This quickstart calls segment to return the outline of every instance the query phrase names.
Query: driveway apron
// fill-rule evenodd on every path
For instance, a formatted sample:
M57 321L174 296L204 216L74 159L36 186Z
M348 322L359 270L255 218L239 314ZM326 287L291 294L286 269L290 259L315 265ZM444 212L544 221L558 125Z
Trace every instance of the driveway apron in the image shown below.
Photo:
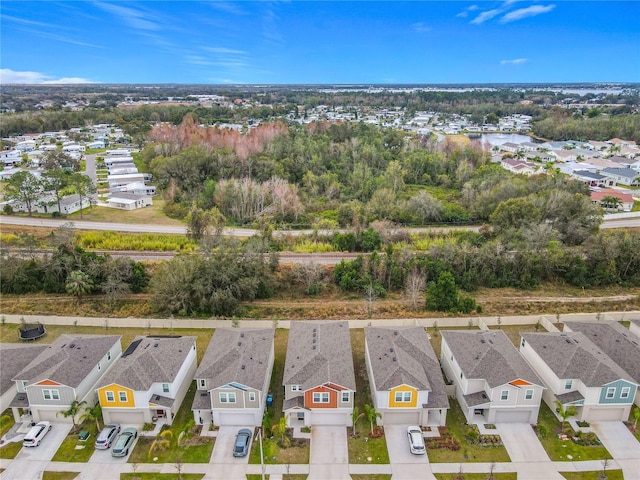
M640 478L640 444L623 423L618 421L604 422L591 423L592 430L596 433L603 444L623 470L624 479L628 479Z
M424 479L435 479L430 468L427 454L423 455L415 455L410 452L407 434L408 425L387 425L385 428L385 437L391 465L392 475L392 480L412 480L417 478Z
M347 435L346 427L342 426L314 426L311 430L310 472L307 480L325 480L329 479L333 480L350 479L348 471L348 458Z

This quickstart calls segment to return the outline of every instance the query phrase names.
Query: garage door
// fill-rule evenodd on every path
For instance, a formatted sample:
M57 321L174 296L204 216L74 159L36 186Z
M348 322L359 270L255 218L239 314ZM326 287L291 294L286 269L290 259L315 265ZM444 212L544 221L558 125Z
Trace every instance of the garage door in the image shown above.
M36 418L40 421L47 421L61 423L72 423L71 417L66 418L59 414L57 415L58 411L44 410L38 410L37 415L34 415L34 418Z
M105 415L105 420L109 423L132 424L137 425L141 425L145 423L144 413L139 411L135 411L133 412L109 412Z
M342 426L346 426L346 414L342 413L323 413L313 412L311 421L312 425Z
M623 420L624 408L612 408L600 409L592 408L589 413L589 421L593 422L598 421L618 421Z
M220 413L220 421L219 419L220 426L250 426L255 424L254 415L250 413Z
M501 410L496 411L495 422L498 423L527 423L530 421L531 413L530 411L519 411Z
M403 425L419 425L420 413L418 412L412 411L410 412L385 412L383 415L383 419L384 425L402 424Z

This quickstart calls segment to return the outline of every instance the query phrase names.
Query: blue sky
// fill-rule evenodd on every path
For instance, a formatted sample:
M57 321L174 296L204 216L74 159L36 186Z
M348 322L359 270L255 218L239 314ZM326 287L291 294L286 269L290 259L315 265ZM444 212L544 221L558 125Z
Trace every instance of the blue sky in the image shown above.
M330 2L294 1L285 2L155 1L1 1L0 6L0 82L5 83L211 83L218 84L373 83L597 82L640 82L640 1L506 1L492 2L430 1L384 2L380 1Z

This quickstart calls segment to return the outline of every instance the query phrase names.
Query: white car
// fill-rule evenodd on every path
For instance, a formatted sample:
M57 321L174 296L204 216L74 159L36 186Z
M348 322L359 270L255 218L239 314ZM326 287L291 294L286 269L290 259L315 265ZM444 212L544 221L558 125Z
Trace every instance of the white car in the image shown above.
M23 440L23 446L30 447L35 447L40 445L41 441L44 437L52 428L50 422L46 421L41 421L31 428L32 429L28 432Z
M422 433L420 427L416 426L409 426L407 432L410 449L410 453L420 455L426 453L426 450Z

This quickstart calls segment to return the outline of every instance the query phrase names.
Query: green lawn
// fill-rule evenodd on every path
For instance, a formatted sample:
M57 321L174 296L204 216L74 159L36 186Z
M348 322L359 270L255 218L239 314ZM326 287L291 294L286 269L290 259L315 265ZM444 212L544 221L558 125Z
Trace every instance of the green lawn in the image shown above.
M193 436L182 446L178 446L178 437L193 417L191 408L196 390L196 385L193 381L170 427L172 434L167 436L170 442L167 449L155 449L150 453L151 448L156 438L151 437L139 437L136 445L128 460L129 463L174 463L179 459L184 463L209 463L215 441L213 437L203 437L199 435L200 427L193 427L189 430ZM155 462L152 458L158 458Z
M80 474L77 472L63 472L45 471L43 473L42 480L73 480Z
M352 480L391 480L392 476L389 474L374 474L370 475L362 474L351 474L350 476Z
M0 458L5 459L11 459L15 458L17 454L18 454L22 447L22 442L12 442L7 444L0 447Z
M385 437L375 438L369 438L370 432L368 423L362 418L356 427L357 435L355 439L351 434L351 429L349 429L348 442L349 463L356 464L389 464L389 459ZM371 457L371 461L367 460Z
M114 223L166 225L180 226L183 225L179 220L172 219L166 216L163 211L165 201L159 196L153 197L153 206L131 211L123 211L118 209L94 206L82 210L82 218L79 211L67 216L68 221L81 220Z
M64 440L53 458L53 461L64 462L79 462L86 463L95 451L94 443L98 433L95 421L86 421L79 426L75 432L70 432ZM90 434L89 438L85 441L78 440L78 433L82 430L88 430Z
M546 404L542 401L538 421L538 425L544 425L547 431L546 436L540 440L542 445L545 449L552 461L566 461L569 454L573 457L573 461L596 460L611 459L611 456L604 446L582 446L577 444L570 440L560 440L557 434L560 430L560 423Z
M0 417L0 437L4 436L11 428L15 423L13 415L10 409L6 409Z
M560 472L560 474L568 480L601 480L601 477L602 471L587 471L585 472ZM606 472L607 480L624 480L622 470L607 470Z
M464 480L487 480L489 473L465 473L463 468L463 476ZM518 475L514 472L509 472L505 473L493 473L494 480L516 480ZM434 475L437 480L457 480L460 473L435 473Z
M447 424L449 433L461 444L461 449L453 451L445 448L433 449L427 448L430 463L453 463L476 462L509 462L510 459L506 450L503 446L497 447L483 447L472 445L466 440L465 435L469 430L463 413L456 399L450 399L450 408L447 415Z
M306 480L308 475L304 474L283 474L282 477L283 480ZM262 480L262 476L259 474L246 474L247 480ZM269 474L265 474L264 480L269 480L270 478Z
M277 442L277 438L263 438L263 456L265 464L309 464L310 444L309 440L299 439L292 440L291 446L284 448L280 447ZM260 446L258 441L253 441L249 458L249 463L254 464L260 464Z

